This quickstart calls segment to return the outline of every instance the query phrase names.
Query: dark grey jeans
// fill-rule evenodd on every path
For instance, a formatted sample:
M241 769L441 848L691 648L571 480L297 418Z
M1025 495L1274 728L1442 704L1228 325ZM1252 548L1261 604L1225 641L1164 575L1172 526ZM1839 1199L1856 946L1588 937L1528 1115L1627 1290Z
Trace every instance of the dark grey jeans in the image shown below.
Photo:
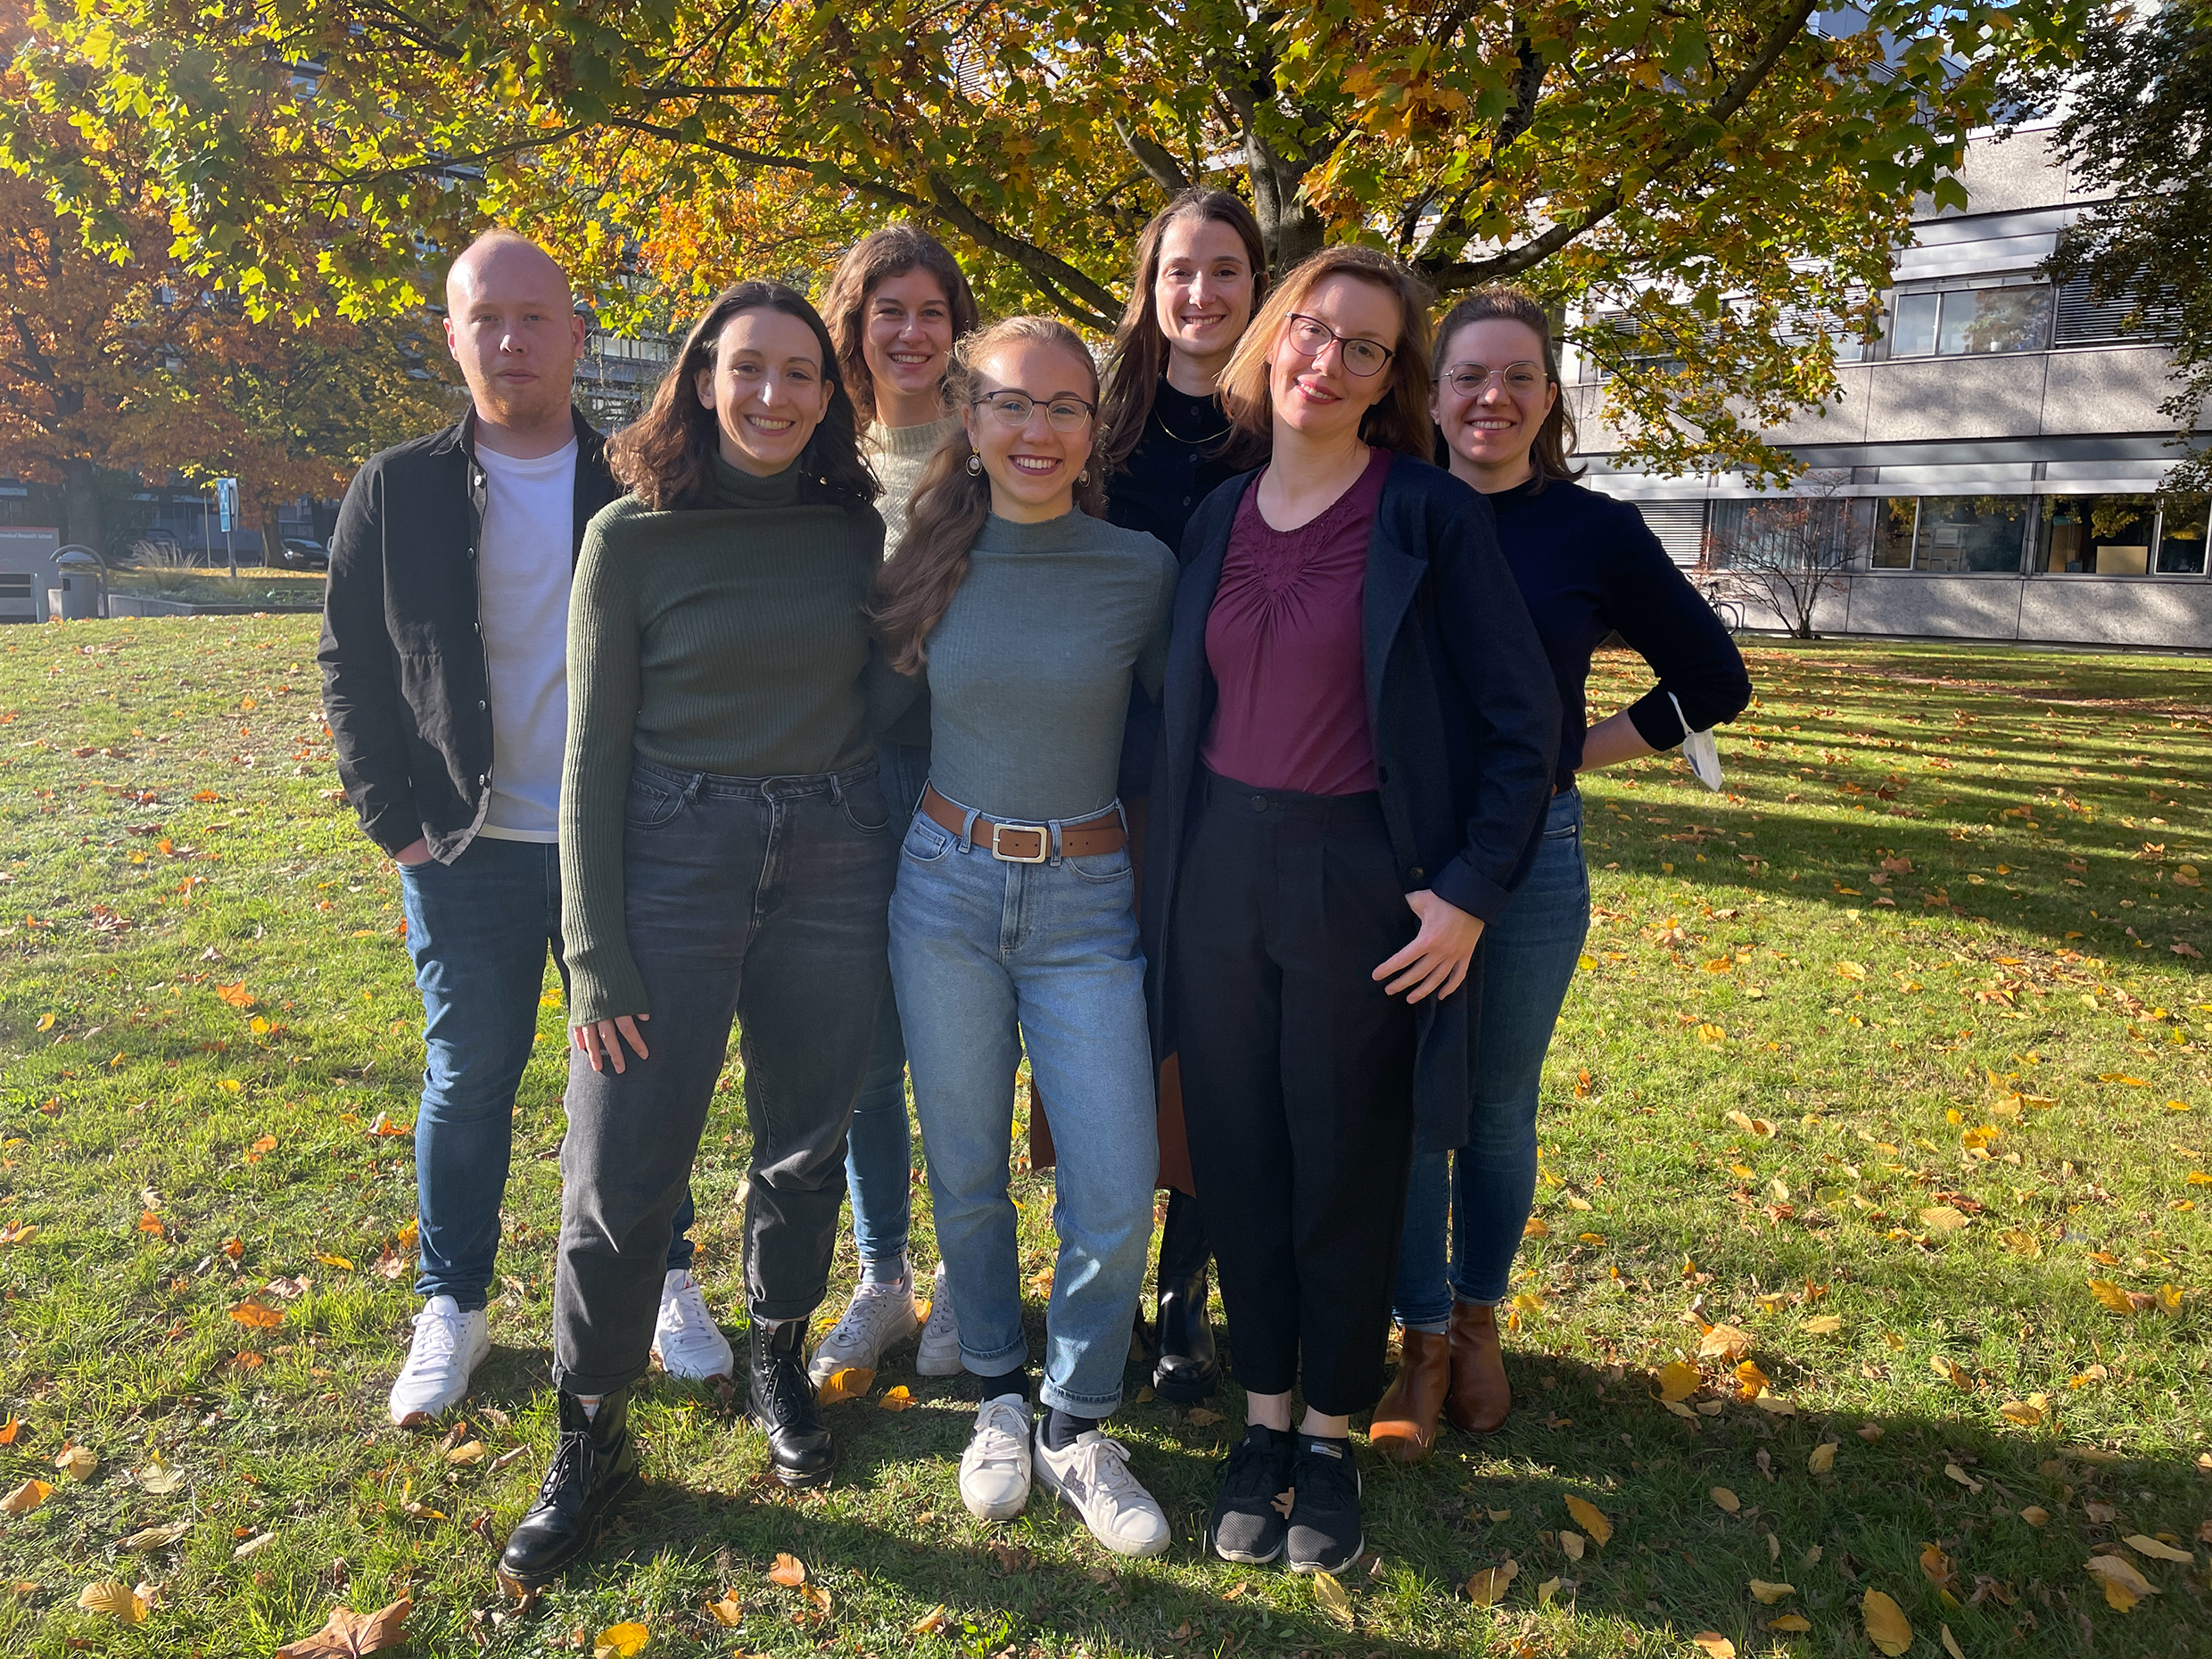
M648 1059L598 1073L573 1050L562 1158L563 1213L555 1299L555 1382L570 1393L600 1394L632 1382L646 1371L672 1220L683 1199L735 1018L753 1151L744 1236L748 1311L757 1320L809 1316L825 1295L843 1196L846 1135L887 973L887 918L898 846L873 761L839 774L754 779L683 773L637 760L625 807L624 898L630 947L649 996Z

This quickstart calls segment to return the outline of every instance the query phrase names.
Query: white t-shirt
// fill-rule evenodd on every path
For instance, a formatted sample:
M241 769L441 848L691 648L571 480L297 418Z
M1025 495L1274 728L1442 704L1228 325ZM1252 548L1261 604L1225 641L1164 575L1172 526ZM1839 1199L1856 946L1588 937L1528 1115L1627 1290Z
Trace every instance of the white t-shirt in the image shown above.
M480 613L488 671L493 745L490 799L481 833L490 838L546 844L557 843L557 811L566 727L565 646L573 567L574 505L578 449L575 442L541 458L520 459L479 447L475 457L486 477L486 496L480 549Z

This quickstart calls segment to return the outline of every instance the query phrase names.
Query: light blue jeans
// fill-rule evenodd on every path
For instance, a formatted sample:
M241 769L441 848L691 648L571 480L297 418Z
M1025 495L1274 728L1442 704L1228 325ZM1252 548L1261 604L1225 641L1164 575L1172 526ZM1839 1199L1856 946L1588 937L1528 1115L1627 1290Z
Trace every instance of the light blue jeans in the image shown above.
M1027 1365L1016 1209L1008 1193L1015 1074L1025 1047L1058 1151L1052 1220L1060 1241L1047 1316L1043 1402L1078 1416L1103 1418L1118 1407L1131 1325L1145 1269L1158 1163L1156 1108L1130 858L1123 853L1029 864L1009 862L916 814L904 839L890 913L890 962L928 1163L937 1245L946 1267L966 1369L983 1377L1003 1376Z
M1540 846L1531 872L1505 912L1487 928L1479 1051L1470 1143L1457 1152L1416 1154L1412 1167L1394 1301L1398 1319L1407 1325L1440 1324L1449 1318L1454 1300L1493 1303L1502 1300L1531 1205L1538 1175L1537 1116L1542 1065L1587 934L1591 900L1581 843L1582 812L1579 793L1570 788L1553 796Z
M848 1137L846 1169L855 1243L865 1273L904 1260L911 1226L912 1143L906 1091L907 1056L895 995L887 982L879 1008L873 1049L856 1102ZM928 747L886 742L879 745L879 772L896 830L902 835L927 782Z

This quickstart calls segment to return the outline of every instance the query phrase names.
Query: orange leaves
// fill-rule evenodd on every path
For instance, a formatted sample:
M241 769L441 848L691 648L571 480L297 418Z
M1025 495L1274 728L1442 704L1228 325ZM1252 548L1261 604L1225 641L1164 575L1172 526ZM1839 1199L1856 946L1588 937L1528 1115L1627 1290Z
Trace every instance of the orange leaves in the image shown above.
M247 991L243 979L232 985L218 984L215 987L217 995L227 1005L242 1010L254 1005L258 999Z
M228 1309L231 1319L251 1329L271 1329L282 1325L285 1316L284 1310L270 1307L260 1301L249 1299L233 1306Z
M32 1241L40 1230L37 1224L13 1222L0 1225L0 1247L25 1244Z
M136 1230L159 1238L164 1236L167 1228L159 1216L149 1209L143 1213L136 1226Z
M872 1385L875 1374L873 1368L847 1366L836 1370L818 1391L818 1403L824 1407L863 1397Z
M1466 1581L1464 1588L1470 1600L1477 1606L1491 1606L1502 1599L1514 1579L1519 1575L1520 1566L1516 1560L1510 1556L1501 1564L1475 1572Z
M1742 1358L1753 1346L1754 1339L1750 1333L1734 1325L1721 1324L1706 1327L1701 1338L1697 1351L1700 1358L1719 1359L1732 1362Z
M37 1508L51 1496L54 1488L42 1480L31 1479L26 1481L0 1498L0 1513L17 1514L27 1513Z
M12 1413L6 1424L0 1426L0 1446L12 1445L21 1434L23 1426L19 1416Z
M779 1553L766 1575L771 1582L788 1588L796 1588L806 1581L807 1570L804 1563L789 1553Z
M904 1385L899 1385L887 1390L878 1400L879 1408L895 1413L907 1410L918 1403L910 1390Z
M405 1644L404 1622L412 1607L411 1598L403 1597L372 1614L363 1614L342 1605L333 1609L324 1628L312 1635L276 1649L275 1659L358 1659L400 1647Z
M276 1136L265 1134L255 1140L243 1154L243 1162L251 1164L260 1161L262 1157L277 1147L278 1142Z

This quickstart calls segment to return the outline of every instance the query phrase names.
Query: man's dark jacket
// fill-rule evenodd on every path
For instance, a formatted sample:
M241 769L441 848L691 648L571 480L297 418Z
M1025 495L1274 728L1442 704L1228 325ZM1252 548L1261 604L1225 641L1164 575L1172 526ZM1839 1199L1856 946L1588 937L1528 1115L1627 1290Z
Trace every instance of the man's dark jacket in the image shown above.
M1562 719L1550 668L1515 579L1498 549L1490 508L1479 493L1433 466L1399 455L1391 466L1370 539L1362 600L1366 699L1382 808L1405 891L1425 888L1486 922L1496 920L1528 871L1551 793ZM1206 656L1205 634L1235 515L1252 475L1223 483L1201 505L1186 529L1162 702L1162 728L1151 798L1143 903L1150 1008L1157 1053L1175 1049L1168 982L1175 952L1169 933L1177 876L1193 812L1200 748L1218 695ZM1416 1141L1423 1151L1458 1147L1468 1141L1483 953L1480 949L1459 991L1416 1004Z
M474 410L453 427L384 451L365 464L348 488L333 535L324 629L319 649L326 710L346 793L371 840L392 854L424 838L434 857L451 863L475 837L484 815L493 758L493 733L480 608L479 559L485 498L484 474L474 457ZM606 439L573 409L578 447L571 567L590 516L621 493L606 463Z

